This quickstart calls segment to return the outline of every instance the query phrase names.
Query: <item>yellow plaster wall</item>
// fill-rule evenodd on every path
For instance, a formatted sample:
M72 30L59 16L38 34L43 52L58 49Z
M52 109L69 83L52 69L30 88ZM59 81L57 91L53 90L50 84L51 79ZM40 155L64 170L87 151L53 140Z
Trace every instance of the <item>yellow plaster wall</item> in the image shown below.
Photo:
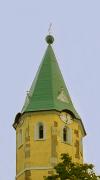
M18 180L25 180L25 176L24 173L17 178L15 179Z
M19 124L16 129L16 136L17 136L20 129L22 129L23 134L22 145L18 148L17 146L16 149L16 173L17 175L26 169L30 169L31 173L29 180L43 180L43 176L44 176L48 175L48 171L51 172L51 167L56 163L60 161L60 154L63 153L67 153L71 156L73 161L76 162L82 163L83 161L83 157L81 153L79 151L79 158L75 158L76 148L75 143L77 139L79 141L82 136L83 136L82 133L81 128L78 122L74 119L72 124L68 125L72 130L72 144L70 145L66 143L63 143L61 139L61 129L65 124L60 118L60 113L58 112L49 111L47 112L27 113L22 116ZM35 126L37 122L42 122L45 124L46 132L46 139L42 140L35 140ZM28 147L30 152L30 156L26 158L25 157L25 150L26 144ZM57 122L57 126L53 136L52 135L52 127L54 127L54 122ZM25 134L27 127L29 131L29 137L26 142L25 135ZM55 155L53 155L52 150L52 142L56 142L56 144L54 150L53 149ZM24 175L17 177L17 180L26 180ZM74 132L74 130L78 130L78 137ZM41 167L45 169L43 170L34 170L34 168L37 169L41 168ZM48 170L46 169L44 168L48 168Z

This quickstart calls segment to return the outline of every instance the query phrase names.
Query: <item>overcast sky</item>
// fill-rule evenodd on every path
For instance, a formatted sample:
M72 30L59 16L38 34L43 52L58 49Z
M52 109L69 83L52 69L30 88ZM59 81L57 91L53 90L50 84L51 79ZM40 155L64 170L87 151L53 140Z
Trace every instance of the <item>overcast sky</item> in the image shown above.
M14 0L4 0L0 2L0 87L0 137L1 141L0 146L0 180L14 180L15 174L16 151L15 150L15 131L12 127L15 115L21 110L26 96L26 92L30 87L47 46L45 41L45 37L48 33L48 28L51 21L52 23L52 33L55 39L53 47L61 70L73 102L83 121L87 134L84 141L84 162L93 163L96 168L96 172L100 173L100 0L49 0Z

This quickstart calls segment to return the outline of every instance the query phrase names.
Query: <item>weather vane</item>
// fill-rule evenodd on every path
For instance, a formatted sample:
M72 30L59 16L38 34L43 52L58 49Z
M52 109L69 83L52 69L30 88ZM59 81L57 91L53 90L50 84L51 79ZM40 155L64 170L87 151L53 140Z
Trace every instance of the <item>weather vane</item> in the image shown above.
M52 23L50 23L48 31L48 32L50 36L51 32Z

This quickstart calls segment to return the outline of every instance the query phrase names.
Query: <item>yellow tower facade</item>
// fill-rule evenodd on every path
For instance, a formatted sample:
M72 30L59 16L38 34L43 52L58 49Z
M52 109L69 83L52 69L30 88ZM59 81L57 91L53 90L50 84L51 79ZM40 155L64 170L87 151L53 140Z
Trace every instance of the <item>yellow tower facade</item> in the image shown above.
M54 39L50 34L46 39L48 46L37 73L29 92L28 93L22 111L16 115L15 120L13 126L16 131L16 180L43 180L47 176L52 174L54 166L60 161L60 157L61 153L68 153L72 158L73 162L83 163L83 144L82 142L83 138L86 134L85 130L80 117L76 111L73 105L69 94L65 84L53 51L51 44L53 43Z

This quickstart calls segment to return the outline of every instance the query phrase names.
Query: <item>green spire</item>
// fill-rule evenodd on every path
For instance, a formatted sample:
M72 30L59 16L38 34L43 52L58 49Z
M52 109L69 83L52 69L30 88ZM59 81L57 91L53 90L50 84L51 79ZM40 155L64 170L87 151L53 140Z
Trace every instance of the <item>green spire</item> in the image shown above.
M48 44L48 46L39 68L35 78L33 82L29 92L28 91L27 95L24 106L23 105L22 113L27 112L35 111L48 110L55 110L59 111L66 110L71 112L76 118L80 119L80 118L73 105L69 94L64 81L60 70L54 53L52 48L50 44L52 44L54 40L53 36L50 35L46 37L46 40Z

